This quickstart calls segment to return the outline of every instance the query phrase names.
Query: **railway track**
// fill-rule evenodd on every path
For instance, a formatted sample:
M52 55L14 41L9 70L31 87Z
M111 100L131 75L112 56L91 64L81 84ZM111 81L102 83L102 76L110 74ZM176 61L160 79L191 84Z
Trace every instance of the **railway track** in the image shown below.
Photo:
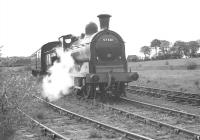
M168 108L154 105L146 103L128 99L129 98L119 98L124 102L124 106L119 108L113 107L110 108L120 112L122 112L121 113L132 117L135 118L135 117L140 119L145 123L147 123L158 126L159 127L165 127L171 129L176 133L181 133L189 135L193 137L193 139L195 139L199 140L200 138L200 128L199 130L200 122L200 116L198 115L193 114ZM182 124L182 127L176 126L174 126L174 122L175 124L177 123ZM191 126L191 125L197 129L192 130L194 131L189 130ZM166 117L165 118L163 122L162 117ZM172 118L173 120L174 121L170 122ZM181 128L184 126L186 128ZM138 113L133 113L133 112L137 112ZM132 103L132 107L131 105Z
M139 101L131 99L125 98L126 97L121 97L120 99L125 102L135 105L142 107L144 107L150 109L159 111L174 115L176 114L177 115L182 116L189 117L193 119L199 119L200 121L200 116L195 114L184 112L186 111L180 111L178 110L165 107L164 107L157 105L152 104Z
M71 118L73 118L77 120L87 122L85 123L90 123L94 124L99 128L100 128L104 130L113 132L113 131L118 133L123 137L128 139L137 140L153 140L152 138L137 134L137 133L130 132L126 130L121 129L117 127L112 126L90 118L73 112L58 106L49 102L48 102L45 100L39 97L35 96L32 96L34 97L41 101L42 102L46 103L48 106L52 108L60 114L68 116Z
M181 134L181 133L186 135L191 136L191 139L196 140L200 140L200 130L198 128L200 125L200 116L197 115L184 112L162 107L144 103L128 99L129 98L120 98L121 102L120 100L118 105L109 105L101 103L95 104L101 107L109 108L109 110L111 110L127 118L132 119L138 120L146 124L149 124L156 127L160 128L164 128L172 130L173 132L177 134ZM156 114L161 117L164 116L177 116L173 118L170 119L176 119L184 116L185 117L190 117L188 118L183 118L186 119L197 119L192 121L194 122L189 121L190 125L192 122L193 124L198 130L199 132L191 131L187 129L182 128L177 126L172 125L174 124L169 124L170 118L164 122L157 119L155 119ZM154 111L149 114L149 109ZM150 117L146 117L143 115L151 116L151 119ZM123 105L124 103L123 108L121 104L121 103L124 102ZM130 104L138 106L136 107L134 106L130 107L132 105ZM184 125L188 125L186 121ZM90 101L91 103L94 101ZM146 110L143 109L146 108ZM146 112L146 114L143 113ZM142 115L139 114L141 113Z
M120 98L120 99L119 103L112 105L111 105L100 103L95 102L95 104L93 103L94 101L95 100L89 101L93 104L102 107L107 108L112 111L115 112L114 114L124 115L123 116L128 119L140 121L146 125L150 125L155 127L159 129L163 129L167 131L169 130L172 135L174 134L179 135L177 134L185 135L193 140L200 140L200 128L200 116L193 114L168 108L137 101L128 99L129 98ZM162 139L161 137L157 138L153 137L144 136L138 133L136 133L130 132L124 129L119 129L121 128L111 126L106 123L102 123L93 119L77 114L53 104L46 101L36 96L32 96L35 98L43 102L56 110L59 114L68 116L73 119L83 122L95 124L98 128L101 128L108 131L114 131L119 133L120 135L129 139L140 139L144 140L149 139L147 140L154 139ZM70 139L70 138L63 135L54 129L51 129L52 125L51 126L45 125L36 120L35 120L30 116L22 111L23 110L18 109L18 110L33 122L43 129L43 131L44 135L48 136L54 139L56 138L63 139ZM173 121L171 125L169 120L161 121L153 117L158 116L159 118L163 117L168 118L165 116L173 116L172 120L173 119L176 119L179 124L174 126ZM175 115L178 119L174 118ZM137 111L139 107L140 111ZM145 110L141 110L145 108L147 109ZM153 113L149 114L149 111ZM180 118L184 118L183 120ZM188 122L186 121L189 120ZM60 126L55 126L58 127ZM185 126L183 127L180 126Z
M100 132L95 129L97 127L101 127L101 124L97 124L94 126L87 122L90 122L90 120L85 120L87 121L83 122L84 118L75 114L68 112L64 112L67 110L60 110L55 108L56 106L52 107L58 112L53 111L52 108L49 108L50 104L44 100L36 96L35 97L37 101L38 99L40 103L45 102L45 104L41 104L41 108L42 110L46 109L44 114L43 114L45 117L40 118L39 122L38 119L33 119L37 116L32 117L20 109L17 110L20 112L26 117L32 121L35 124L41 128L42 128L42 136L48 136L51 139L62 139L67 140L82 139L86 139L88 140L97 138L108 140L113 140L118 139L123 136L121 136L113 132L107 131L105 133L101 131L100 133L96 133L96 132ZM41 138L40 134L37 134L40 136L35 135L35 137L30 138L34 140L38 138L42 140L43 137ZM142 137L141 140L153 140L151 139L145 139L145 137ZM46 108L42 109L42 106ZM51 110L52 111L47 111L47 110ZM136 139L140 139L139 137ZM94 123L93 123L91 124L96 124ZM106 128L104 127L103 127L101 128Z
M138 134L146 134L146 136L159 140L160 139L182 139L199 140L200 138L200 134L197 132L188 130L181 127L175 126L171 124L166 123L162 121L158 121L158 119L148 117L149 118L143 116L145 115L138 114L138 110L137 108L135 112L135 107L128 102L124 100L123 101L125 105L124 104L122 108L122 101L117 101L119 102L117 105L113 103L112 105L110 104L105 104L92 100L86 100L83 102L79 103L76 105L73 103L78 101L73 100L74 101L71 101L75 107L73 109L76 113L76 107L82 110L84 110L84 106L88 109L88 105L83 105L85 101L89 102L90 107L91 106L98 106L99 109L96 110L101 110L102 107L111 111L113 115L113 116L107 114L102 111L99 111L95 112L92 108L88 110L92 110L93 110L94 114L99 114L100 117L101 112L103 112L102 114L106 114L105 115L108 120L107 120L106 124L107 122L111 122L115 125L115 121L109 119L107 117L109 116L112 118L119 118L119 123L121 121L120 118L124 118L122 122L126 125L129 125L125 123L127 122L131 125L137 129L137 126L134 125L134 123L140 124L140 128L136 131L141 132ZM153 134L151 136L144 132L141 133L142 129L148 128L149 127L154 131L154 128L156 132L150 132ZM185 118L187 115L187 119L195 118L198 119L198 116L194 116L191 114L185 114ZM156 116L163 116L163 115L162 111L157 111L157 115L156 115L155 115L155 111L151 114ZM141 109L145 107L139 104L140 112L148 112L143 109ZM193 123L192 121L193 125L198 122L196 119ZM70 108L70 105L66 105L65 108ZM178 119L182 118L177 114L176 113ZM69 103L72 98L70 98L68 102L68 100L65 101ZM96 118L97 119L103 119L102 117ZM187 122L183 125L188 125ZM120 124L118 126L122 125L124 124ZM169 113L169 109L167 112ZM136 103L133 104L136 105ZM131 130L132 129L128 130L131 131ZM132 106L131 108L129 107ZM128 108L130 109L125 109ZM105 111L108 112L110 111ZM166 111L165 114L166 116ZM159 115L158 114L162 113ZM88 115L91 116L93 115Z
M145 95L152 96L157 98L161 98L162 97L170 101L172 101L178 103L185 104L189 104L193 106L200 106L200 94L190 93L186 93L178 91L163 90L163 89L152 88L140 86L129 86L127 89L127 91L131 92L132 94Z

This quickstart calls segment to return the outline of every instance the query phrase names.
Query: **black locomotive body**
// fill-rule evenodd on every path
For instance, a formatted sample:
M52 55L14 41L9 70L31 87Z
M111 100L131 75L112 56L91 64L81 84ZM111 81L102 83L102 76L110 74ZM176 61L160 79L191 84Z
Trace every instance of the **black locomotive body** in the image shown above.
M98 31L93 23L86 27L86 32L84 36L79 37L75 37L71 35L64 36L60 37L58 42L50 43L43 46L41 50L41 71L43 74L47 70L48 54L52 60L52 57L57 57L54 50L57 46L61 47L65 51L69 51L74 60L74 67L69 71L74 78L74 90L77 94L81 94L87 98L91 97L93 98L97 93L109 95L119 96L125 93L125 85L130 82L137 80L139 76L136 72L128 72L127 67L127 62L125 54L125 45L123 40L120 35L113 31L109 30L109 21L110 15L104 14L99 16L101 30ZM55 47L45 47L49 45Z

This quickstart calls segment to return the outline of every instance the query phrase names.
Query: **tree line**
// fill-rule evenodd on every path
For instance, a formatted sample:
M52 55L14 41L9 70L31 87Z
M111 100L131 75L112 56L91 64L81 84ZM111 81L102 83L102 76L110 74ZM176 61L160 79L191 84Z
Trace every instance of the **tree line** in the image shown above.
M200 40L194 41L185 42L183 41L177 41L173 44L166 40L163 40L155 39L151 41L150 46L143 46L140 48L140 52L144 54L144 58L141 60L155 60L172 59L179 59L184 57L189 58L200 57L200 54L198 53L197 53L200 47ZM152 50L155 50L155 54L152 54ZM139 57L136 59L134 60L140 59Z

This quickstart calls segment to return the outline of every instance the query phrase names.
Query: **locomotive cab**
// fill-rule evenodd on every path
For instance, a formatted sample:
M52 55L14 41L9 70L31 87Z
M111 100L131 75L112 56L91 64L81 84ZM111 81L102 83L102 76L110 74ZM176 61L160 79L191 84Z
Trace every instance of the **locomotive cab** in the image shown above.
M65 35L58 38L60 39L58 39L61 45L61 46L64 50L65 51L66 51L71 47L72 43L73 43L79 39L71 34L67 34L69 35Z

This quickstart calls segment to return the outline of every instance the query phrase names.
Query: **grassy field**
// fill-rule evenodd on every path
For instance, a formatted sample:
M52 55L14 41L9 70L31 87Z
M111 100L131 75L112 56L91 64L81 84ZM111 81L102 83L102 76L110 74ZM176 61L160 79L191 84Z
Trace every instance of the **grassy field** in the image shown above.
M1 57L0 60L0 67L5 67L20 66L27 66L32 64L31 58L29 57Z
M200 58L189 58L185 59L177 59L161 60L152 61L136 62L129 62L129 68L133 69L134 70L167 70L165 69L172 70L187 70L187 66L191 64L195 64L197 66L196 69L200 69Z
M138 72L140 76L139 81L135 82L130 83L133 84L143 86L166 89L171 90L176 90L186 92L199 93L200 95L200 71L199 67L200 65L200 61L199 57L194 59L187 59L167 60L154 61L138 62L132 62L128 64L129 66L129 70ZM198 66L193 70L188 70L187 68L189 63L190 64L194 63Z

